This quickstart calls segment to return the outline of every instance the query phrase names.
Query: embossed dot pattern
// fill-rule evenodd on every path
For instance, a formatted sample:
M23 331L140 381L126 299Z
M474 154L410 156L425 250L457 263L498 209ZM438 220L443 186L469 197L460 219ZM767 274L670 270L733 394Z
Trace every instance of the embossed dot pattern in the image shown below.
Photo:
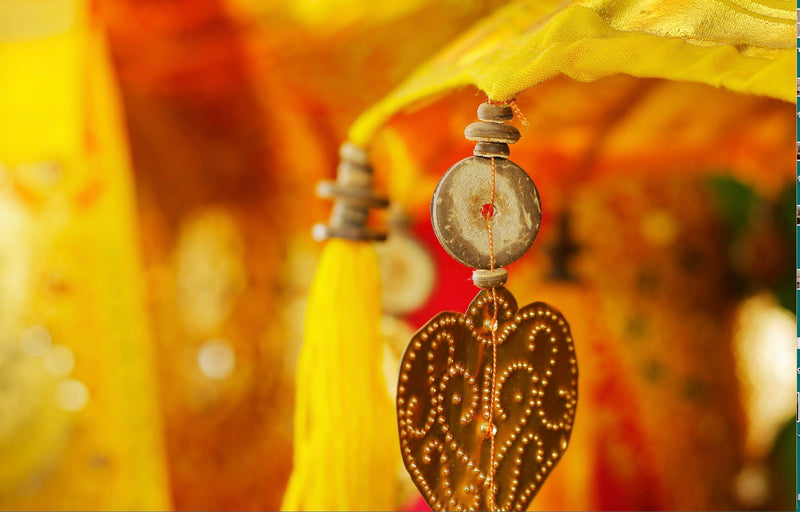
M397 410L402 458L413 480L433 510L487 510L490 432L495 432L496 504L500 510L525 510L567 447L577 404L577 363L569 326L560 312L545 303L536 302L518 310L516 300L506 288L498 287L498 318L497 383L493 426L489 425L491 396L492 338L490 330L493 316L491 291L483 289L473 301L466 314L443 312L436 316L414 335L402 358L397 397Z

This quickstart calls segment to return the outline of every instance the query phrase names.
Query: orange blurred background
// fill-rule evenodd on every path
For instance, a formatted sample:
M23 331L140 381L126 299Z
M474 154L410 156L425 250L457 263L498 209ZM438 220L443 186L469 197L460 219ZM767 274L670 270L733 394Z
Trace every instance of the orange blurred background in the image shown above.
M297 2L234 0L13 1L0 16L21 16L0 42L0 122L0 253L0 509L276 510L291 472L293 390L305 301L321 247L309 237L311 225L328 217L329 204L313 196L316 181L332 176L350 123L438 50L505 1ZM520 94L517 102L529 121L511 155L536 181L546 209L540 234L530 253L510 268L509 286L521 303L542 299L556 305L571 322L581 369L580 400L571 447L532 506L540 510L794 509L794 365L793 226L795 109L791 103L700 85L618 75L587 84L556 77ZM433 99L395 117L377 139L373 155L379 185L396 203L389 221L398 234L380 250L387 306L409 295L416 299L386 313L387 379L412 332L439 310L463 311L477 290L468 282L470 271L447 257L434 238L427 213L431 192L442 172L473 149L462 133L485 95L466 88ZM398 510L424 507L409 479L397 473Z

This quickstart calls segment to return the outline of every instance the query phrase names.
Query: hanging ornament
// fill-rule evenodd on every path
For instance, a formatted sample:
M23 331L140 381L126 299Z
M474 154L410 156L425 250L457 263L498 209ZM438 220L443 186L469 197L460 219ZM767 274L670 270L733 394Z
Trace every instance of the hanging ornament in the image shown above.
M466 127L465 138L476 142L473 156L460 161L445 173L434 193L431 205L431 220L439 242L454 259L474 269L472 280L481 290L465 313L441 312L414 334L401 362L396 403L402 458L415 483L432 510L525 510L567 448L577 404L577 362L568 323L557 309L539 301L519 308L513 295L504 287L508 274L503 267L519 259L532 245L542 220L539 193L526 172L508 159L509 145L521 137L516 127L503 123L513 118L514 110L511 105L488 102L478 106L479 121Z
M389 213L388 219L389 233L385 243L376 244L380 266L380 272L383 292L381 298L384 314L402 317L422 307L429 298L434 286L436 275L435 262L424 245L413 233L411 216L396 205ZM405 338L399 352L405 347Z
M382 369L384 353L381 332L381 291L378 258L372 242L386 238L386 233L367 227L370 209L388 207L388 201L374 193L372 170L365 149L346 142L341 148L336 181L321 182L317 189L318 195L335 200L329 223L315 225L313 235L320 240L327 240L309 293L302 344L298 358L295 405L293 470L282 503L282 510L390 510L396 506L397 486L394 477L399 467L395 452L386 449L394 436L391 400Z

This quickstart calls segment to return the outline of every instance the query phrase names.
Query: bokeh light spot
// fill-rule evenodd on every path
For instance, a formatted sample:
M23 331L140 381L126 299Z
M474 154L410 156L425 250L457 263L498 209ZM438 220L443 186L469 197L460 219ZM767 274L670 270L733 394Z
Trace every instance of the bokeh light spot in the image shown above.
M59 377L66 377L73 369L75 360L72 351L67 347L60 345L53 345L44 358L44 365L46 370L52 375Z
M738 499L745 505L749 507L755 507L764 503L769 491L769 484L766 470L762 466L754 465L746 465L737 476L734 482L734 490Z
M59 407L66 411L74 412L83 409L87 404L89 400L89 391L85 384L75 379L68 379L59 383L56 388L56 402Z
M220 339L213 339L204 343L200 348L198 352L198 364L203 374L212 379L220 380L229 376L233 371L235 364L235 353L227 341Z
M673 243L677 239L679 228L676 219L670 212L660 210L649 212L644 215L641 221L641 226L642 234L646 241L655 246L660 247L664 247Z
M25 353L31 356L38 357L44 356L50 348L51 344L51 335L46 329L40 326L32 326L23 331L20 340L21 346Z

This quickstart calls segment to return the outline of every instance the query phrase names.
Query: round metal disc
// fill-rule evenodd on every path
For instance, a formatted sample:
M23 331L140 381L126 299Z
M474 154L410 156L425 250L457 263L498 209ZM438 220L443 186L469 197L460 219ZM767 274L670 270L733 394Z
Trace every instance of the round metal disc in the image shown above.
M444 248L454 259L467 266L478 269L488 269L491 265L487 222L481 210L491 201L491 159L474 156L462 160L450 168L440 180L434 193L431 205L431 218L433 227L439 241ZM539 194L532 180L524 170L509 160L497 158L495 162L496 170L494 212L491 218L492 232L495 260L495 267L503 267L519 259L529 248L537 235L541 221L541 207Z

